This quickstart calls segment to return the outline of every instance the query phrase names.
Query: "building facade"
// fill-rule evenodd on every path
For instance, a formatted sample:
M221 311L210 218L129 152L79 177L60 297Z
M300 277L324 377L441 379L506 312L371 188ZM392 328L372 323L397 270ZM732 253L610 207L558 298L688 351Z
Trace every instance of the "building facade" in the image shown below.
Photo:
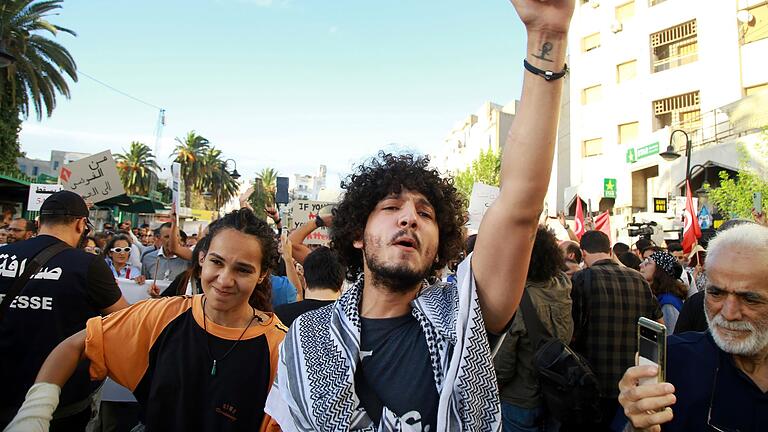
M612 213L613 240L632 241L624 227L633 219L655 221L673 238L681 225L676 207L677 197L683 194L686 175L686 136L691 142L691 181L693 190L700 189L704 181L716 186L718 171L736 172L740 164L740 145L749 153L754 151L761 127L768 123L768 68L762 67L768 48L768 2L751 0L578 0L569 38L570 90L570 183L561 197L563 205L573 213L576 195L590 203L593 212L608 210ZM661 157L669 145L682 156L669 162ZM750 163L756 168L765 168L765 160L754 158ZM662 199L667 201L666 213L655 205ZM703 196L700 205L707 205Z
M52 150L50 160L33 159L24 157L17 158L17 164L21 172L30 177L36 177L42 174L56 178L58 178L61 167L72 162L91 155L87 153L71 152L56 150Z
M291 200L318 200L321 193L326 189L327 171L327 167L324 165L320 165L317 174L313 175L309 175L295 174L293 186L290 192Z

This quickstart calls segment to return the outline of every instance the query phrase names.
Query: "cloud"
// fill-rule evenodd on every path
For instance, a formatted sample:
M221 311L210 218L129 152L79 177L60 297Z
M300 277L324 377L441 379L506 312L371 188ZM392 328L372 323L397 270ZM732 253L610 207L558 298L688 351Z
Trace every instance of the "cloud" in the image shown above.
M253 4L260 7L268 7L272 6L273 2L273 0L239 0L242 1L240 2Z
M328 31L328 33L333 34L337 33L338 31L338 27L336 26L331 26Z

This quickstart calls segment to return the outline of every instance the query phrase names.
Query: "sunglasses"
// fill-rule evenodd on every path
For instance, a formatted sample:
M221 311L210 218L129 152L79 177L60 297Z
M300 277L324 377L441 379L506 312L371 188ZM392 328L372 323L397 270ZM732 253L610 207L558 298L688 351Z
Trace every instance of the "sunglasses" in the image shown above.
M129 253L131 250L131 248L129 247L115 247L108 249L113 253Z

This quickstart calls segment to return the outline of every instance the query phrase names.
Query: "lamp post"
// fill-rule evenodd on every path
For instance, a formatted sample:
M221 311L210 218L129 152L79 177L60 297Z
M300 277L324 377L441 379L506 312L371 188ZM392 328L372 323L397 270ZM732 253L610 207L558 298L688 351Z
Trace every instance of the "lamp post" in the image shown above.
M237 180L242 176L237 172L236 164L236 160L229 158L222 162L221 167L221 175L219 187L219 192L216 197L217 211L220 212L220 206L221 208L220 200L223 192L224 174L228 174L232 179ZM231 161L234 167L232 172L226 171L227 164Z

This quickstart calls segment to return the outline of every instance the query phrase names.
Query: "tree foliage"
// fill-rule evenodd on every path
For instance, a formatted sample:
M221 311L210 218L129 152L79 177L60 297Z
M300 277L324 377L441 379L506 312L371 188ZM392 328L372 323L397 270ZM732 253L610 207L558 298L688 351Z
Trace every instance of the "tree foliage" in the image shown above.
M172 154L175 158L174 161L179 163L181 167L180 175L183 179L185 190L185 202L188 206L192 201L191 197L193 192L201 192L202 184L202 177L200 174L203 170L203 156L210 146L209 140L199 135L198 136L194 130L187 133L185 137L177 137L175 140L177 144Z
M499 186L500 180L501 158L501 153L490 148L486 151L481 151L479 156L464 170L458 172L454 178L455 184L458 190L463 193L468 200L471 194L474 183L478 182L493 186Z
M56 15L61 6L62 0L3 0L0 4L0 45L15 58L15 62L4 69L0 69L0 170L9 171L17 171L16 158L23 155L20 150L18 137L21 127L21 118L27 118L30 113L30 105L39 121L44 114L50 117L56 105L57 93L70 98L70 90L64 75L77 82L77 68L73 57L61 44L39 33L47 32L55 38L59 33L76 34L71 30L48 22L48 17Z
M266 219L265 207L271 207L275 206L276 183L279 174L277 170L268 167L263 169L258 173L253 183L253 193L249 196L248 200L256 215L262 219Z
M129 151L122 153L115 154L116 165L124 187L127 193L133 195L148 195L150 190L153 171L159 170L159 167L151 150L146 144L136 141L130 143Z
M708 188L710 202L716 207L724 218L752 218L753 192L761 192L764 199L768 199L768 175L762 170L758 171L752 168L748 162L751 158L746 149L741 144L738 148L740 155L740 166L735 177L730 177L726 171L719 171L720 186L716 188ZM761 135L761 141L757 146L757 152L761 154L763 161L768 160L768 129L764 129Z

